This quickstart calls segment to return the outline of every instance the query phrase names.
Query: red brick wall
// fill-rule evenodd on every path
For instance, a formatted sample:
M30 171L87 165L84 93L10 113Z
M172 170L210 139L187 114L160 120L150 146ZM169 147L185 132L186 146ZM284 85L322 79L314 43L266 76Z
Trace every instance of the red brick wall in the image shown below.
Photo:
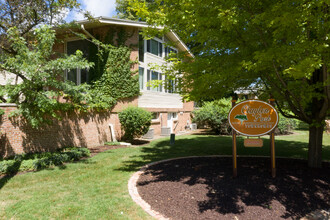
M92 147L101 145L108 141L112 141L111 132L109 124L113 124L115 129L115 134L117 139L121 138L122 133L117 113L103 112L96 113L91 112L87 113L71 113L63 114L63 120L54 120L53 125L45 125L38 129L34 129L27 123L20 118L9 118L8 115L17 108L15 107L0 107L1 109L5 110L5 114L2 117L0 124L0 154L5 157L10 155L30 152L51 151L61 147L70 146Z

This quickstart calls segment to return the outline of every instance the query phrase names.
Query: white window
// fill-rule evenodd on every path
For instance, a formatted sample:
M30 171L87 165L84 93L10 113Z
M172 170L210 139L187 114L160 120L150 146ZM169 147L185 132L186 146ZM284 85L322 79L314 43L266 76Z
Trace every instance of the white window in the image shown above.
M156 71L151 70L147 70L147 82L149 83L150 81L157 80L162 80L162 74ZM157 87L152 87L148 86L147 89L148 90L162 92L162 86L161 84Z
M152 40L147 40L147 52L151 53L157 56L162 57L163 49L163 44L160 42L154 39L150 39Z
M143 67L139 67L139 84L140 90L143 90L144 86L144 68Z
M159 120L159 116L160 116L159 112L152 112L152 121L158 121Z
M171 54L173 54L171 53L177 54L177 50L171 47L165 47L165 57L167 57Z
M165 82L165 92L168 93L176 93L177 91L177 80L172 80L166 79ZM167 78L166 76L165 78Z
M78 40L74 41L68 41L66 44L66 53L69 55L75 54L77 50L79 50L83 52L83 56L86 58L90 57L89 56L90 48L90 42L86 40ZM66 71L65 75L65 79L73 82L77 85L90 82L88 69L81 69L77 68L79 69L73 69Z

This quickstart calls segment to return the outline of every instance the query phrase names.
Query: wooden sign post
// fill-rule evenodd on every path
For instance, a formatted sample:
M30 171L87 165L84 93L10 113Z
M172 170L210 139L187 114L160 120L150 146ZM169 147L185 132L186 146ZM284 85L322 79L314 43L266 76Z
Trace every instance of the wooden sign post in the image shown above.
M271 156L270 154L271 158L271 173L273 178L277 177L276 176L276 172L275 159L275 133L273 129L270 133L270 150ZM275 100L276 99L270 99L269 101L272 106L274 106Z
M236 105L236 100L232 99L232 108L229 113L228 117L229 123L233 130L232 135L232 146L233 168L233 176L236 177L237 175L237 143L236 139L237 133L239 133L248 137L259 137L263 135L270 134L271 163L271 169L272 177L276 177L275 158L275 137L274 130L277 125L279 120L277 111L274 107L274 99L270 100L270 104L266 102L258 100L249 100L241 102ZM246 142L245 146L252 147L250 146L261 147L262 145L262 139L253 139Z
M232 149L233 165L233 177L236 177L237 175L237 147L236 136L236 132L233 128L232 133ZM232 102L232 107L234 107L236 103L236 100L233 99Z

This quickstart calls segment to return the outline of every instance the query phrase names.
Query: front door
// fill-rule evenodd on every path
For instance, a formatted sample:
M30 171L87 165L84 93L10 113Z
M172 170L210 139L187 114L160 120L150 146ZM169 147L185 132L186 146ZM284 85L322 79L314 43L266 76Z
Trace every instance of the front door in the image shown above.
M168 112L167 115L167 127L170 127L170 132L173 133L173 113L172 112Z

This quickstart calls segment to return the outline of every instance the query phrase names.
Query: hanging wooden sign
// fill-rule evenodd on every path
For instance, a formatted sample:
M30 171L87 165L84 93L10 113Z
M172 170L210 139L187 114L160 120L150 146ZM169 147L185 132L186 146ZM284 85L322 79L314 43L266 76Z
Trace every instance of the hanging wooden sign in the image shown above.
M239 103L234 106L230 111L228 117L230 125L235 131L243 135L250 136L259 136L267 134L273 130L277 126L279 118L278 119L278 114L275 108L271 105L263 101L257 100L248 100Z
M259 139L253 138L249 139L244 139L244 146L247 147L262 147L263 145L263 139L257 138Z

